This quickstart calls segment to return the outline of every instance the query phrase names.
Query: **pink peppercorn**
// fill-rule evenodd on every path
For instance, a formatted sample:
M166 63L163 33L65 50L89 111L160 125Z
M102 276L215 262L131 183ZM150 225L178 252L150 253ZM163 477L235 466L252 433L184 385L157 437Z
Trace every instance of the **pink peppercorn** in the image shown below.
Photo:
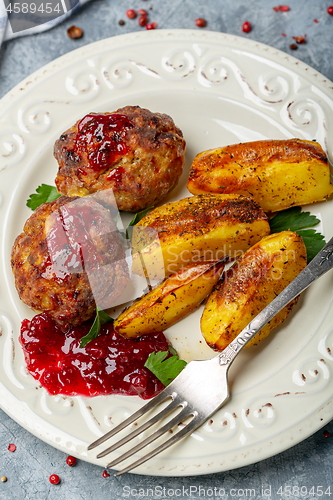
M304 44L306 42L305 39L305 35L304 37L302 36L295 36L297 37L292 37L296 42L298 44Z
M251 28L251 24L247 21L245 21L242 25L242 30L245 34L246 33L250 32L252 27Z
M126 16L131 19L134 19L136 17L136 13L134 9L128 9L126 12Z
M147 24L148 20L147 16L143 15L141 16L140 16L138 20L138 24L142 27L143 27Z
M68 456L66 459L66 463L71 467L75 466L76 464L76 458L73 456Z
M146 27L147 30L151 30L156 28L157 27L157 23L155 22L151 22L153 23L147 23L145 27Z
M206 24L207 24L205 19L201 18L197 18L195 21L196 26L202 28L206 26Z
M49 479L50 483L56 485L60 483L60 479L58 475L54 474L53 474L51 475L50 475Z
M329 15L333 15L333 4L331 7L330 5L327 9L327 11Z

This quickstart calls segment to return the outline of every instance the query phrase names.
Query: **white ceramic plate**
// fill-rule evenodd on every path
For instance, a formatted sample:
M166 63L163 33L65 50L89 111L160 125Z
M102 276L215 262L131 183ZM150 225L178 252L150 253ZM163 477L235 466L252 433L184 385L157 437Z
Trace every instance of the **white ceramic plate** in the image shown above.
M117 396L86 398L51 397L27 374L18 338L21 320L34 314L17 298L10 266L10 253L13 242L31 212L25 205L27 197L41 182L53 184L57 168L52 152L54 142L59 135L81 117L91 111L111 111L128 104L137 105L170 114L183 132L187 142L187 167L179 185L168 200L189 196L185 186L191 161L199 151L232 143L268 138L292 138L316 139L333 159L333 84L311 68L282 52L247 39L205 31L156 31L130 34L101 41L70 53L46 66L25 80L0 101L0 230L1 240L0 297L2 335L0 339L0 406L24 427L47 442L67 453L104 466L108 460L96 461L95 454L86 452L87 444L108 430L143 403L139 398ZM250 464L285 450L313 433L333 417L332 382L333 359L332 306L333 274L328 273L304 294L287 322L260 345L243 351L231 368L231 399L212 419L190 437L134 471L141 474L179 476L222 471ZM211 357L212 353L199 335L200 310L168 330L167 334L184 359ZM332 201L309 207L322 221L319 228L328 239L333 233Z

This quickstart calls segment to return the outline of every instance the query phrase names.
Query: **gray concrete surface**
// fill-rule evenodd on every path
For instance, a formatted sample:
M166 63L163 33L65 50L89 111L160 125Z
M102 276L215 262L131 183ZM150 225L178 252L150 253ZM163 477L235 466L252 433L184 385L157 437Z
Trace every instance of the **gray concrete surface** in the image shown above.
M102 478L102 468L80 461L72 469L65 464L66 456L28 433L0 410L0 476L7 475L7 482L0 482L0 500L106 500L126 498L221 498L216 494L221 487L228 493L228 497L265 499L315 499L321 497L328 500L333 496L333 426L332 422L307 440L277 456L250 466L224 473L194 477L174 478L149 477L127 474L118 479L113 477ZM167 2L160 0L93 0L67 21L48 32L7 42L2 47L0 53L0 97L31 73L52 60L75 48L106 37L142 30L135 20L127 19L125 13L128 8L142 8L149 9L150 20L158 23L158 28L196 28L194 20L200 16L207 20L207 29L242 35L241 26L245 20L250 21L253 28L248 37L275 47L289 53L315 68L333 81L333 17L325 12L331 0L289 0L290 12L277 14L272 8L279 4L273 0L171 0ZM74 23L84 29L83 39L71 40L66 35L67 28ZM292 51L289 47L293 42L292 37L307 34L305 44ZM61 484L57 486L50 485L48 478L51 473L57 473L61 478ZM8 443L16 443L17 449L13 454L7 450ZM176 490L174 496L168 494L168 489ZM118 25L121 19L125 20L125 26ZM328 431L330 435L325 438L323 430ZM310 493L313 485L315 495Z

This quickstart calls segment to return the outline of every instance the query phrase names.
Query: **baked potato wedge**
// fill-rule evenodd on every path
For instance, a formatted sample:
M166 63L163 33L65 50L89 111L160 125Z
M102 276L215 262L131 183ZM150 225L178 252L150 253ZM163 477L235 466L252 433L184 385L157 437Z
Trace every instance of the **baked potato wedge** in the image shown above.
M264 140L232 145L202 152L196 156L191 167L187 188L192 194L215 193L237 193L252 196L261 206L265 212L281 211L295 205L305 205L324 200L332 194L333 188L330 182L330 170L326 155L318 143L299 139L288 140Z
M201 319L201 331L207 343L212 347L218 350L224 350L230 343L264 307L270 303L305 267L307 263L306 249L301 237L292 231L284 231L266 237L257 243L251 248L228 270L217 284L207 301ZM256 344L267 336L273 328L281 323L287 316L296 302L297 297L279 313L248 343L246 347Z
M209 295L224 269L224 263L221 261L209 261L194 264L190 264L181 269L170 277L166 279L149 292L138 299L115 319L113 326L118 333L127 338L137 337L151 332L164 330L185 316L199 306L205 298Z
M261 208L252 198L234 194L218 195L206 194L191 197L167 204L157 208L147 215L133 228L132 245L132 271L138 275L148 274L151 279L161 279L172 274L182 267L191 262L197 262L201 260L220 260L224 258L236 258L259 240L270 233L270 227L267 217Z

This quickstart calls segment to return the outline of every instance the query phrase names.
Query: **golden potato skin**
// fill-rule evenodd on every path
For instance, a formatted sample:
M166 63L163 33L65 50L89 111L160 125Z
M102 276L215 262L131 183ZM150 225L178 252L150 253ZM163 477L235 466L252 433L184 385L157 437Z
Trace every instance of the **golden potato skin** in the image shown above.
M187 265L137 300L130 306L122 312L114 322L114 329L123 336L129 338L137 337L151 332L164 330L184 317L199 306L212 290L214 286L217 282L224 268L224 263L220 261L205 262Z
M110 197L111 205L114 197L120 210L136 212L157 204L175 187L183 171L186 144L181 131L175 124L171 117L165 114L155 113L138 106L127 106L110 113L90 113L61 135L54 145L54 155L59 164L59 168L55 182L59 193L68 196L85 196L99 191L104 193L106 203Z
M306 250L302 238L294 232L285 231L270 235L264 238L247 251L224 275L207 300L201 320L201 331L207 343L212 347L218 350L224 350L230 343L250 322L269 303L303 270L307 262ZM296 302L297 298L279 312L245 347L256 344L267 336L274 327L278 325L285 319Z
M330 171L326 155L318 143L299 139L288 140L266 140L237 144L202 152L196 156L191 167L187 188L192 194L199 194L208 192L217 193L238 193L252 196L261 206L265 212L281 211L295 205L304 205L324 200L331 195L333 189L330 183Z
M234 258L271 232L267 217L258 204L252 198L235 194L220 195L206 194L190 197L158 207L142 219L134 228L132 242L133 260L132 271L138 274L142 274L142 259L151 278L161 278L170 275L188 263L203 260L220 260L224 258Z
M128 267L125 260L125 253L109 211L90 198L69 198L63 196L54 201L40 205L26 221L23 231L15 240L11 256L11 263L17 291L21 300L34 310L47 312L60 326L79 325L94 315L96 310L96 301L100 307L119 297L129 280ZM65 231L63 225L57 225L60 219L63 223L66 212L70 214L72 230ZM84 239L76 239L73 248L73 237L84 235L85 246L80 244ZM80 260L81 254L84 258L84 263Z

